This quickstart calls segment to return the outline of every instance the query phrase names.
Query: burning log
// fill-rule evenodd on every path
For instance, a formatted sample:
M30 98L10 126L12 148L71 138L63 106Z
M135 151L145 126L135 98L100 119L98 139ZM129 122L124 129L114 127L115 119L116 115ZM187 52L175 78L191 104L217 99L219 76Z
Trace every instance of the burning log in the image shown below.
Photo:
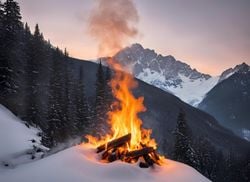
M131 159L138 157L142 157L140 156L146 155L154 151L155 150L151 147L147 147L137 150L131 151L125 154L127 156L125 157L133 158Z
M138 165L142 168L146 168L150 166L153 166L154 163L156 163L156 161L152 159L150 155L148 155L152 153L156 151L151 147L145 147L139 150L135 150L127 153L126 156L129 160L128 161L132 160L136 158L138 160L139 157L143 157L143 158L145 162L146 163L142 163L142 162Z
M153 147L149 147L146 145L141 143L141 148L137 150L129 151L124 147L123 146L131 141L131 134L129 134L111 141L98 147L97 148L97 153L103 152L101 156L102 156L102 160L104 160L108 162L113 162L117 160L120 160L129 163L133 163L137 162L140 158L142 159L138 165L142 168L147 168L154 165L155 164L160 165L160 161L159 163L160 158Z
M148 164L144 162L140 162L139 165L140 168L149 168L149 165Z
M102 159L105 159L109 157L110 153L109 151L105 151L102 155Z
M112 154L110 155L109 155L107 159L109 163L110 162L113 162L117 160L118 159L116 154Z
M129 142L130 142L131 138L131 134L128 134L124 136L113 140L109 142L106 144L100 145L102 146L97 147L97 153L99 153L105 150L107 151L113 148L117 148Z
M150 154L145 154L144 153L143 158L145 161L149 166L154 166L152 165L156 162L148 155Z

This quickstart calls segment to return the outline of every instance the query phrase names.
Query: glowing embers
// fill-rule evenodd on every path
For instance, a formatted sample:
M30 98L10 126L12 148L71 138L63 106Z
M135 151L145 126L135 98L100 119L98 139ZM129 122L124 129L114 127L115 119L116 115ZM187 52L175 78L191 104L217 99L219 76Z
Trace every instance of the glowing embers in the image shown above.
M103 144L97 147L97 153L101 153L101 158L103 162L113 162L117 160L120 160L129 163L134 163L139 162L139 166L142 168L147 168L154 165L155 164L159 165L161 164L161 160L160 156L156 153L156 151L153 147L145 146L147 145L141 143L139 148L135 150L128 150L131 148L129 147L131 140L131 134L127 134L127 135L121 137L113 140L105 144Z

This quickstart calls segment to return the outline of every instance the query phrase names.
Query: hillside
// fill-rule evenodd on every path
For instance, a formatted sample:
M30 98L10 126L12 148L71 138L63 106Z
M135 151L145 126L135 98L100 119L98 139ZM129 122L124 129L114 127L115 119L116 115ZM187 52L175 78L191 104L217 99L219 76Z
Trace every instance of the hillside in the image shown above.
M43 150L48 150L40 144L41 137L38 136L39 130L36 128L31 127L26 124L18 118L10 111L4 107L5 106L0 105L0 149L1 147L0 154L0 170L6 166L11 168L21 164L30 162L34 159L40 158L43 153L42 149Z
M174 137L172 133L176 126L177 116L181 107L186 113L187 117L187 121L192 131L195 138L202 137L207 138L211 142L217 147L225 151L229 151L230 147L234 149L239 153L246 153L250 148L250 144L244 141L237 137L230 131L221 127L215 119L211 116L185 103L175 96L162 90L148 84L139 80L138 81L140 86L136 89L134 91L137 96L144 96L145 104L147 111L141 114L142 119L143 117L144 126L148 128L152 128L153 135L159 143L159 147L163 153L167 154L171 154L172 148L173 150ZM95 78L98 65L94 63L85 61L78 60L74 59L76 62L74 66L77 67L77 65L82 65L84 70L84 82L89 85L86 89L87 96L94 99L93 90L95 86ZM163 148L163 144L165 145Z
M243 63L243 64L237 66L233 69L229 69L223 73L225 79L220 81L220 83L213 88L206 96L204 100L199 104L199 108L209 113L215 117L219 122L223 126L230 129L240 136L250 141L250 115L249 111L250 105L250 68L247 64Z

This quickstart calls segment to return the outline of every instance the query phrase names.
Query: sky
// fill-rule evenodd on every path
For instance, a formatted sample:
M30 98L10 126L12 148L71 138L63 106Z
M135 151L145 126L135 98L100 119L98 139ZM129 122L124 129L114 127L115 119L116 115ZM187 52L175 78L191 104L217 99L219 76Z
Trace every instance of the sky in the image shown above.
M182 61L202 72L214 75L219 75L224 70L234 66L243 62L250 64L250 0L134 0L140 19L138 24L139 34L137 37L129 41L130 44L135 43L141 43L143 47L153 49L158 53L165 55L172 55L178 60ZM23 21L28 23L32 30L37 22L46 39L49 39L53 45L68 49L70 56L87 60L98 58L98 47L97 43L87 32L87 21L96 0L17 0L20 4Z

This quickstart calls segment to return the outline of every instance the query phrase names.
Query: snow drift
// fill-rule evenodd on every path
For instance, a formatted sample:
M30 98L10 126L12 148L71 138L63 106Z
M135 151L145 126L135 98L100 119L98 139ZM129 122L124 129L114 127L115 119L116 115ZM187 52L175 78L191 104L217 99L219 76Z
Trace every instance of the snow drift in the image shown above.
M157 166L153 169L140 169L137 164L128 164L123 162L105 163L101 163L94 151L90 146L84 145L73 147L48 157L38 161L20 166L14 169L10 169L0 173L1 180L6 182L25 181L27 182L32 181L38 182L51 181L69 182L67 181L81 182L85 181L92 182L97 182L101 181L106 182L128 181L147 182L151 181L180 182L205 182L209 180L204 177L192 168L186 165L169 160L165 160L166 165L159 167Z

